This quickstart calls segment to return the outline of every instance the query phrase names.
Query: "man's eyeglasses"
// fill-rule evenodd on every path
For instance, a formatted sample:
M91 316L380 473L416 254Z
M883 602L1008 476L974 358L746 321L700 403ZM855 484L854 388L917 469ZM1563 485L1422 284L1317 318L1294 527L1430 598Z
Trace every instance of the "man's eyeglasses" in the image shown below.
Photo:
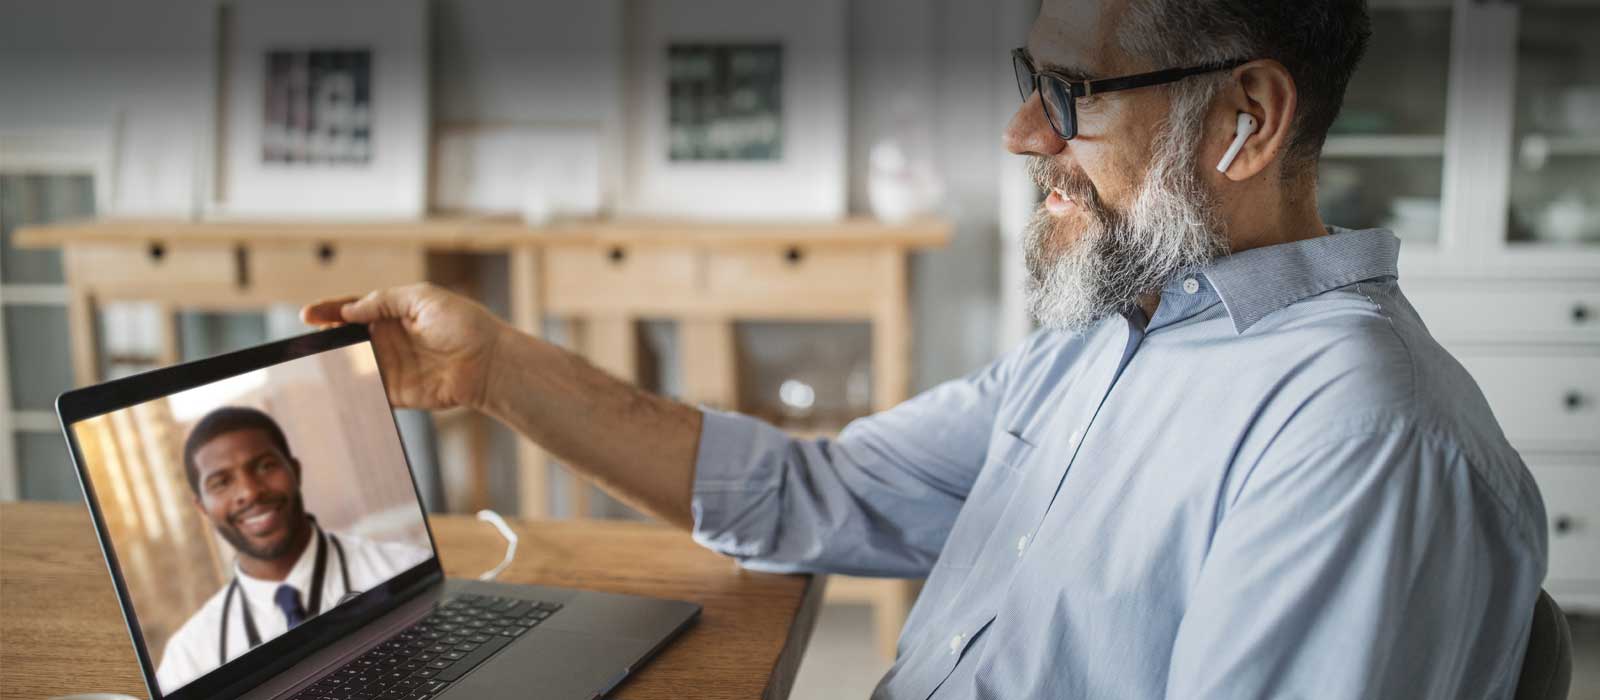
M1021 97L1025 102L1036 90L1040 93L1042 107L1050 124L1059 137L1068 141L1077 135L1076 99L1102 93L1126 90L1175 82L1191 76L1235 68L1249 61L1242 59L1193 67L1168 69L1120 77L1091 80L1075 80L1055 72L1037 70L1023 47L1012 50L1012 61Z

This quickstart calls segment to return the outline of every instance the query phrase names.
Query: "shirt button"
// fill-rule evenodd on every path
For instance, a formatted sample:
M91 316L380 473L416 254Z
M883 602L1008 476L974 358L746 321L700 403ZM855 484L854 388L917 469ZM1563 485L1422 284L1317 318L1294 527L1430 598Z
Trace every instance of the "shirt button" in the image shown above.
M1183 291L1187 294L1195 294L1199 289L1199 283L1194 277L1189 277L1184 280L1182 284Z
M957 654L960 650L963 637L961 634L955 634L951 640L949 646L951 655Z
M1022 555L1028 543L1028 535L1024 535L1019 538L1017 545L1017 550L1019 557Z
M1069 437L1068 445L1075 448L1081 437L1080 431L1073 431Z

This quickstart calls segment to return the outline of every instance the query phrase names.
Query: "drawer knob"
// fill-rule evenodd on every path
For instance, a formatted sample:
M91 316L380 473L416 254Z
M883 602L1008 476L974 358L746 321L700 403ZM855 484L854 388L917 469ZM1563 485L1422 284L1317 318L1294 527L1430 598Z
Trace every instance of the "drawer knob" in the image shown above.
M1575 527L1575 522L1570 516L1562 515L1558 515L1553 521L1553 528L1556 533L1561 534L1566 534L1572 531Z
M607 255L608 258L611 263L619 265L625 261L626 257L626 252L621 246L613 246L608 250Z
M336 249L331 243L323 242L318 245L316 252L317 259L324 264L328 264L332 262L336 256Z
M148 250L148 254L151 259L156 262L162 261L165 257L167 251L163 243L157 241L149 243Z
M1576 390L1572 390L1565 393L1563 400L1566 410L1570 412L1574 412L1582 408L1585 402L1584 396Z
M804 252L797 246L789 246L784 252L784 258L787 263L791 265L798 265L804 260Z
M1583 323L1589 320L1590 313L1588 308L1582 303L1576 303L1571 310L1571 318L1574 323Z

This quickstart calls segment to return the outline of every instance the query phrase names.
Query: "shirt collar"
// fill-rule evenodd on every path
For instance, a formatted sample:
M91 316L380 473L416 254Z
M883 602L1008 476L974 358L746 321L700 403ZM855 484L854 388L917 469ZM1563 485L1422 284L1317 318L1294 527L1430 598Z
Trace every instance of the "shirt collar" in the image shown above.
M1240 335L1271 313L1304 299L1360 281L1382 278L1397 278L1398 238L1387 230L1377 229L1356 230L1328 227L1329 235L1247 250L1222 257L1196 271L1216 292ZM1182 285L1195 274L1183 274L1174 278L1163 290L1163 306L1168 298L1186 295Z
M269 581L252 577L244 573L235 561L235 574L247 598L256 601L265 601L270 604L280 586L286 584L293 586L299 591L303 601L309 598L309 590L316 553L320 549L321 541L318 529L313 525L311 540L283 581Z

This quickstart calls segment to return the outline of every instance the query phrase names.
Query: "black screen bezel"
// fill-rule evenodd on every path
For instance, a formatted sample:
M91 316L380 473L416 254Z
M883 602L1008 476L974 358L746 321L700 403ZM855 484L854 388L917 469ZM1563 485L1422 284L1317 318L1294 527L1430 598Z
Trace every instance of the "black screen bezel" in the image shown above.
M163 693L156 680L155 670L113 546L72 424L189 389L303 357L371 341L367 326L354 323L196 361L189 362L63 393L57 398L56 409L89 510L150 695L153 699L185 700L242 694L267 680L444 579L437 546L408 458L401 449L434 556L387 581L218 667L170 693ZM395 439L400 440L397 423Z

